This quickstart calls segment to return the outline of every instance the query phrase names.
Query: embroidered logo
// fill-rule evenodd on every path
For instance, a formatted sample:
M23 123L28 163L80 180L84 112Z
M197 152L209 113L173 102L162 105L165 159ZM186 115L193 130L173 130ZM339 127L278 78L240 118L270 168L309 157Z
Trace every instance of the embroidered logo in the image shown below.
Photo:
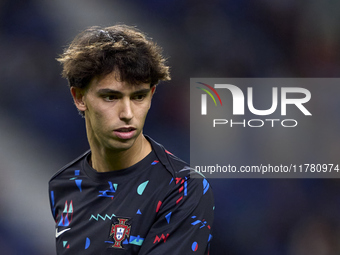
M118 248L124 248L121 246L121 242L127 238L128 238L130 234L130 230L131 226L126 225L126 221L129 219L121 218L117 218L119 222L115 224L112 224L111 230L110 232L110 236L113 236L114 241L115 241L113 246L111 247Z

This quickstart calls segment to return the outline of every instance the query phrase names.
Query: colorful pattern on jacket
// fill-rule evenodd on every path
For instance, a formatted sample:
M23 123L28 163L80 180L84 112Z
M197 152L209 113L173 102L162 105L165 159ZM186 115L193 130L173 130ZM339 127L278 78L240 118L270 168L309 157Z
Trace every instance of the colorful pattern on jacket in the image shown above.
M49 193L52 213L56 224L56 244L57 254L140 254L209 254L214 204L211 188L207 180L194 171L185 163L167 151L159 144L147 137L152 145L153 151L145 158L137 164L126 169L105 173L97 172L88 165L89 151L63 168L51 178L49 185Z

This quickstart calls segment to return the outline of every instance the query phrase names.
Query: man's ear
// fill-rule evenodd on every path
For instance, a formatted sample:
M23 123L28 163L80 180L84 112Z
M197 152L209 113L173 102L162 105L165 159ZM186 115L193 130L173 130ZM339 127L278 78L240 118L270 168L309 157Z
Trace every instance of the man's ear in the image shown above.
M150 91L151 95L151 100L150 101L149 108L150 110L152 98L154 94L156 89L156 85L155 85L151 87L151 93Z
M154 85L151 89L151 96L153 96L155 92L156 88L156 85Z
M87 109L86 104L84 98L84 90L80 88L75 87L71 87L70 90L72 96L75 104L78 110L82 112L83 112Z

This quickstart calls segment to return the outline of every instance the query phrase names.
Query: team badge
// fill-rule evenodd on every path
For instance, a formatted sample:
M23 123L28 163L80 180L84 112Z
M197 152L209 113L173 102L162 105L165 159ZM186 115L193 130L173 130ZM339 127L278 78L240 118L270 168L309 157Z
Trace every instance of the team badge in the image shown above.
M111 230L110 232L110 236L112 236L114 240L115 241L113 246L111 247L118 248L123 248L121 244L122 241L129 237L130 233L130 230L131 226L126 225L126 221L129 219L121 218L117 218L119 222L115 224L112 224Z

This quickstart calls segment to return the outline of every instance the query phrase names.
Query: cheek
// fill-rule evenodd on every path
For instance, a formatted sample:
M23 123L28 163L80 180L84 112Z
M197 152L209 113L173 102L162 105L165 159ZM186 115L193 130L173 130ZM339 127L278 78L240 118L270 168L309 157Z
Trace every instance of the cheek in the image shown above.
M134 115L137 115L139 119L143 119L143 121L146 117L150 108L150 104L142 106L139 109L138 107L137 114Z
M117 114L112 110L103 110L101 111L96 113L96 118L98 122L98 125L101 125L106 127L113 123L117 118Z
M90 109L93 111L90 111L90 118L91 124L94 129L98 131L104 131L110 129L111 123L113 122L114 118L113 112L108 110L102 109Z

